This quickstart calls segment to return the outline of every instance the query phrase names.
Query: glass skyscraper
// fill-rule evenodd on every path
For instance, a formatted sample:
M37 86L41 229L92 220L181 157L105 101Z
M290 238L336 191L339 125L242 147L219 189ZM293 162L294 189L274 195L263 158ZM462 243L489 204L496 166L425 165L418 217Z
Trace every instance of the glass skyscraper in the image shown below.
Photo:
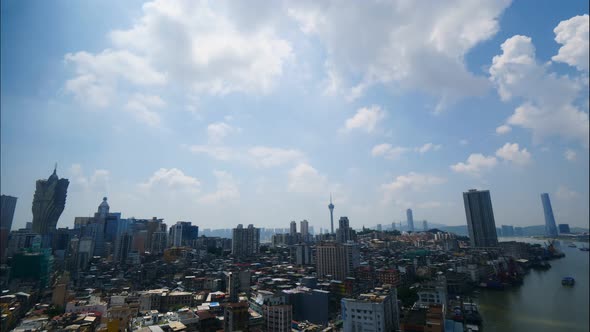
M542 193L541 198L544 212L545 224L545 233L547 237L557 237L558 235L556 224L550 200L548 193Z
M468 192L464 192L463 194L467 223L471 245L473 247L494 247L498 246L497 236L495 222L491 200L490 192L486 190L479 191L471 188Z

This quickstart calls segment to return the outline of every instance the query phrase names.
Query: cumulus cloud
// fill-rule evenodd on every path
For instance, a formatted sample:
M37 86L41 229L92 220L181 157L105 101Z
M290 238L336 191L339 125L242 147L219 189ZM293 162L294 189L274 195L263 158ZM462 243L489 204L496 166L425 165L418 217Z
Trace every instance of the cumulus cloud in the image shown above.
M121 48L128 48L142 55L176 80L188 84L196 91L219 95L237 91L244 92L268 92L273 86L275 81L282 73L284 64L293 53L289 42L278 37L274 28L271 24L250 25L246 28L239 19L245 12L237 12L212 6L207 2L180 0L168 1L156 0L143 5L143 15L131 29L112 31L111 38L114 45Z
M469 155L465 163L461 162L450 166L452 170L458 173L465 173L473 175L478 175L482 172L494 168L497 164L497 159L493 156L485 156L479 153Z
M509 133L512 129L510 126L506 125L502 125L496 128L496 133L499 135L501 135Z
M396 159L409 150L408 148L402 147L394 147L389 144L385 143L384 144L380 144L373 147L371 151L371 154L373 157L382 156L387 159L392 159L390 160Z
M212 123L207 126L207 133L209 142L214 143L220 143L224 138L233 133L239 132L239 129L232 126L225 122L215 122L217 123Z
M503 159L514 163L520 165L525 165L531 162L531 155L526 148L519 149L519 145L516 143L507 143L496 151L496 156Z
M502 100L507 101L518 98L524 102L515 109L514 114L507 119L506 125L517 126L531 130L535 143L549 137L560 137L570 140L576 140L587 146L589 137L589 126L588 113L576 106L575 102L584 85L580 80L575 80L565 76L559 76L548 72L548 67L538 64L535 54L535 50L530 37L517 35L506 40L501 46L503 53L494 57L492 66L490 68L490 78L495 85Z
M423 154L429 151L438 151L443 146L439 144L427 143L423 145L423 146L415 148L415 152L416 151L422 154Z
M425 191L429 187L442 184L446 182L445 178L438 177L433 175L411 172L407 174L398 176L390 183L382 184L380 188L384 195L383 201L388 202L396 200L401 193L412 191L419 192Z
M187 148L192 152L198 154L205 154L214 159L218 160L227 161L236 159L238 155L232 148L224 146L199 145L198 145L192 145Z
M217 180L217 187L216 191L202 196L199 198L199 202L203 204L213 204L221 202L233 201L240 198L240 194L238 185L231 174L227 172L215 170L213 173Z
M423 154L430 151L436 151L441 149L442 145L438 144L428 143L418 147L412 148L397 146L395 147L390 144L386 143L382 143L377 145L372 148L371 153L372 157L377 157L381 156L387 159L393 160L398 158L405 153L409 151L414 151L418 153Z
M301 151L294 149L287 149L275 148L263 146L256 146L249 149L248 152L249 156L252 158L252 162L258 167L265 168L273 167L302 160L304 159L304 155Z
M173 0L155 0L144 4L142 14L132 27L110 32L111 48L94 54L86 51L66 54L65 61L75 67L75 76L66 82L66 91L73 93L79 100L101 107L108 106L118 89L117 84L128 83L135 86L160 85L171 82L181 87L188 86L192 92L222 95L233 92L256 93L267 93L272 89L276 81L282 74L284 65L292 56L292 48L289 42L278 37L273 24L246 24L246 11L237 12L226 6L211 6L207 1Z
M182 170L175 168L160 168L145 182L139 184L139 188L143 191L157 190L170 191L178 191L192 193L198 193L200 189L200 180L185 174Z
M569 161L575 161L577 157L577 155L575 151L571 149L566 149L564 153L564 157Z
M81 164L71 164L69 171L69 177L73 186L72 186L74 190L83 190L102 191L106 193L108 189L110 178L110 171L103 169L97 169L90 175L86 175Z
M287 191L293 193L304 194L316 197L324 197L330 192L338 192L340 195L339 201L344 202L347 200L346 195L339 184L330 182L327 178L316 169L308 163L302 161L288 172Z
M567 20L561 21L554 30L556 43L557 42L563 46L559 49L558 54L552 57L552 61L562 62L575 67L579 70L588 72L590 59L589 52L590 45L589 41L590 29L589 15L586 14L573 17Z
M485 79L474 75L468 71L464 63L464 55L477 44L492 37L498 30L498 18L508 5L510 1L470 1L458 0L432 3L425 3L413 1L384 1L366 2L360 7L353 1L346 3L339 1L299 1L288 4L288 14L298 22L303 32L317 37L327 50L326 72L329 78L331 91L339 90L351 99L361 96L367 89L376 84L384 84L422 90L440 97L440 107L461 97L482 94L488 86Z
M259 168L269 168L301 162L305 160L305 155L302 151L295 149L288 149L264 146L255 146L247 148L234 148L223 145L207 144L209 145L192 145L187 147L192 153L199 154L205 154L216 160L225 161L234 161L242 164Z
M575 191L570 189L566 186L562 185L561 184L556 192L556 194L557 198L563 200L567 200L575 198L579 196L579 195L580 194Z
M66 91L73 94L78 101L97 107L106 107L111 103L118 85L120 81L130 83L141 86L161 85L167 82L166 75L154 69L146 59L136 55L126 50L116 50L106 49L100 53L94 54L83 51L75 53L69 53L65 55L65 60L66 64L71 64L75 69L75 76L66 81L65 88Z
M345 125L343 130L346 132L351 131L357 129L366 131L368 133L372 133L381 121L386 117L386 112L376 105L369 107L364 107L359 109L354 116L346 120Z
M125 106L124 109L129 112L139 121L150 126L155 127L159 126L161 120L160 115L153 109L158 109L164 107L165 103L159 96L153 95L146 95L137 93L133 95L129 100Z

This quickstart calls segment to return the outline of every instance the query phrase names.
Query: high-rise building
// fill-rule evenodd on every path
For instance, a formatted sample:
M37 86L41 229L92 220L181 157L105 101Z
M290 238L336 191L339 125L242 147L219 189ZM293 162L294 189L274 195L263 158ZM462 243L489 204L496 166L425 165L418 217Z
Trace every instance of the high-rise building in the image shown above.
M182 246L182 240L183 226L181 222L177 222L176 224L171 226L169 233L170 231L169 238L170 246L174 247L178 247Z
M290 230L289 234L293 237L296 236L297 232L297 223L295 221L291 221L290 224Z
M37 180L36 185L36 190L34 195L32 207L33 219L33 231L41 235L48 235L55 230L59 218L65 207L67 192L69 181L63 178L59 179L56 173L56 168L47 180Z
M378 232L381 232L382 230L382 224L377 224L377 226L376 227Z
M414 231L414 224L413 217L413 213L411 209L407 209L406 214L407 214L407 218L408 230L410 231Z
M329 242L326 242L316 245L316 263L318 276L322 276L330 275L333 279L342 281L352 273L356 267L360 265L360 253L358 245L354 244L344 244Z
M339 227L336 233L336 241L340 243L345 243L349 241L355 241L356 239L356 233L349 225L349 220L346 216L342 216L339 220Z
M260 240L260 229L256 228L251 224L246 228L243 228L243 224L239 224L232 232L232 254L236 257L246 257L255 255L259 252Z
M511 225L501 225L501 233L503 237L513 237L514 235L514 227Z
M541 193L541 198L544 212L545 222L545 233L547 237L557 237L558 235L556 224L551 204L550 199L548 193Z
M343 298L341 301L341 307L344 332L363 331L399 331L399 314L398 310L396 288L390 289L380 289L370 293L362 294L355 298Z
M330 204L328 205L330 212L330 216L331 230L331 234L334 234L334 229L333 216L334 204L332 202L332 195L330 195Z
M248 331L249 327L249 318L250 316L248 310L249 309L248 302L240 302L236 303L226 303L224 310L224 318L223 322L224 326L224 331Z
M0 198L0 259L3 259L7 249L8 245L8 241L9 235L12 225L15 210L17 199L16 197L9 196L5 195L1 195Z
M498 244L495 222L492 205L490 193L488 190L479 191L475 189L471 189L467 192L463 192L463 196L469 235L472 247L496 247Z
M126 264L130 251L131 251L133 238L130 234L124 233L119 237L115 248L114 261L115 261L121 264Z
M428 231L428 224L427 220L423 220L423 229L424 231Z
M10 232L12 225L17 199L18 198L6 195L0 195L0 228L5 229Z
M559 224L558 226L560 235L561 234L569 234L571 233L570 229L569 224Z
M307 242L309 239L309 224L307 220L304 220L300 222L300 230L303 241Z

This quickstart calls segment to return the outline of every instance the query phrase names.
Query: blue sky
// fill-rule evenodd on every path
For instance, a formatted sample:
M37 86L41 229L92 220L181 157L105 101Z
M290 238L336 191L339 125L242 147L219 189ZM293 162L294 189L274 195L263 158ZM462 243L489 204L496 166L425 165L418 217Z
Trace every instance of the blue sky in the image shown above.
M452 225L466 224L461 193L469 188L490 189L497 224L527 225L543 224L540 192L550 192L557 222L588 228L589 213L588 92L588 2L578 1L495 1L479 2L458 0L432 3L400 1L365 3L334 1L261 2L127 1L91 1L80 3L65 1L2 1L1 39L1 192L19 198L13 229L32 219L31 206L35 180L48 177L57 161L59 176L71 179L67 203L58 226L72 226L74 217L92 215L104 195L109 197L111 209L129 217L163 217L169 224L186 219L204 228L228 228L240 223L268 227L287 227L289 221L307 219L316 230L329 227L328 197L333 192L336 216L348 215L353 228L405 220L405 209L413 208L415 219Z

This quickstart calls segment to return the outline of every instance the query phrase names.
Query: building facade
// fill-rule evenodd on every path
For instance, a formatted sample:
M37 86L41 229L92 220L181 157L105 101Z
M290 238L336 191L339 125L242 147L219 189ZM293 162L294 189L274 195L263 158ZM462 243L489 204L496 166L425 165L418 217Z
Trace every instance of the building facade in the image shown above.
M495 222L492 205L490 193L488 190L479 191L479 190L472 189L467 192L463 192L463 196L469 235L472 247L497 247L498 243Z

